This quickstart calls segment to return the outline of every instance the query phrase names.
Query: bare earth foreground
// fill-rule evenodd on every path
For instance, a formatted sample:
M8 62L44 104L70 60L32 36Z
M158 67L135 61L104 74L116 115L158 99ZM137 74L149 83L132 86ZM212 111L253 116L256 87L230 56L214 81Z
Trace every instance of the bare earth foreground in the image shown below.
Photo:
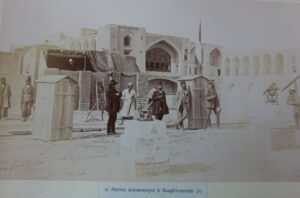
M82 180L94 180L121 181L125 180L140 181L176 181L233 182L272 181L300 181L300 146L296 144L295 132L291 129L277 129L271 130L263 128L252 128L248 126L224 126L221 130L213 129L181 132L172 129L168 129L170 156L170 166L164 173L135 176L123 171L121 167L124 162L120 161L120 139L124 130L119 130L120 136L105 136L104 131L84 132L74 132L72 140L52 142L45 142L37 140L33 140L31 134L25 130L30 130L30 123L13 124L14 132L9 126L5 127L2 120L0 135L0 179Z

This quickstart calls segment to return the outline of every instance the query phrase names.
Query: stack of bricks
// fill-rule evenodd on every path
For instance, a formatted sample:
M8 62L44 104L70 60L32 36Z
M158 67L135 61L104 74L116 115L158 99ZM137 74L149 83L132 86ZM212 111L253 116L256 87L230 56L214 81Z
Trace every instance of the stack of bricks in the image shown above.
M80 71L79 74L79 110L83 110L86 111L90 109L90 104L91 86L91 72L89 71Z

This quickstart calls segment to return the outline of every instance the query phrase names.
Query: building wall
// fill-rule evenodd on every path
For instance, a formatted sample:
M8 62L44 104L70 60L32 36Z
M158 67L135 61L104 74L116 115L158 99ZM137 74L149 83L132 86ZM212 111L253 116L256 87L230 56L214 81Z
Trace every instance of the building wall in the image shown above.
M19 55L17 54L14 55L13 53L9 52L0 52L0 72L3 73L8 73L10 74L19 73Z
M145 30L146 29L142 28L123 26L114 25L112 28L112 33L113 37L112 42L112 49L114 49L120 53L124 55L126 55L125 51L129 52L128 56L134 56L136 59L136 63L139 67L140 71L145 71L145 38L146 40L145 34ZM125 37L131 38L128 40L130 41L128 46L124 46L124 41Z
M223 80L223 84L221 86L221 91L219 92L222 112L221 113L221 119L222 123L249 123L253 126L262 126L272 128L288 127L293 125L293 118L292 107L287 105L286 102L288 94L288 91L282 92L278 90L278 105L274 104L266 103L267 97L263 93L274 81L280 89L287 84L289 80L282 76L278 76L273 78L269 78L250 76L245 77L241 76L231 76Z
M275 51L259 53L251 53L243 55L235 55L227 56L224 60L222 68L225 71L229 68L229 73L223 72L223 76L267 76L282 76L289 75L297 73L299 70L297 56L298 58L300 53L296 50L283 50L279 51ZM236 70L236 65L235 63L237 59L239 63L238 67L239 69L237 74ZM265 67L267 67L270 66L270 72L266 73ZM282 66L282 71L279 71L279 66ZM245 71L248 66L249 68L248 73ZM255 72L256 68L258 68L258 73ZM248 59L250 61L244 61ZM265 60L269 60L269 62Z

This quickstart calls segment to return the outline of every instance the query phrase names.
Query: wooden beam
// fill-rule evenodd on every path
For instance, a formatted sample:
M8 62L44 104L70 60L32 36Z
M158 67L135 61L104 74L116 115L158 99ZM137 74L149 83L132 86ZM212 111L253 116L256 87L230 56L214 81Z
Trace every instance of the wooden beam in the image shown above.
M300 75L299 75L296 77L289 83L281 90L283 92L297 80L299 79Z

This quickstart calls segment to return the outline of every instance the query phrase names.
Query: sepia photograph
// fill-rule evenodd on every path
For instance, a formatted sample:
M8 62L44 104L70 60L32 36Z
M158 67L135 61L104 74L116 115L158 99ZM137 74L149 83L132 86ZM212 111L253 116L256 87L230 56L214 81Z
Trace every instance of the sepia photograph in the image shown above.
M300 2L294 1L248 0L83 0L1 0L0 48L0 180L92 181L201 182L300 182L300 174Z

